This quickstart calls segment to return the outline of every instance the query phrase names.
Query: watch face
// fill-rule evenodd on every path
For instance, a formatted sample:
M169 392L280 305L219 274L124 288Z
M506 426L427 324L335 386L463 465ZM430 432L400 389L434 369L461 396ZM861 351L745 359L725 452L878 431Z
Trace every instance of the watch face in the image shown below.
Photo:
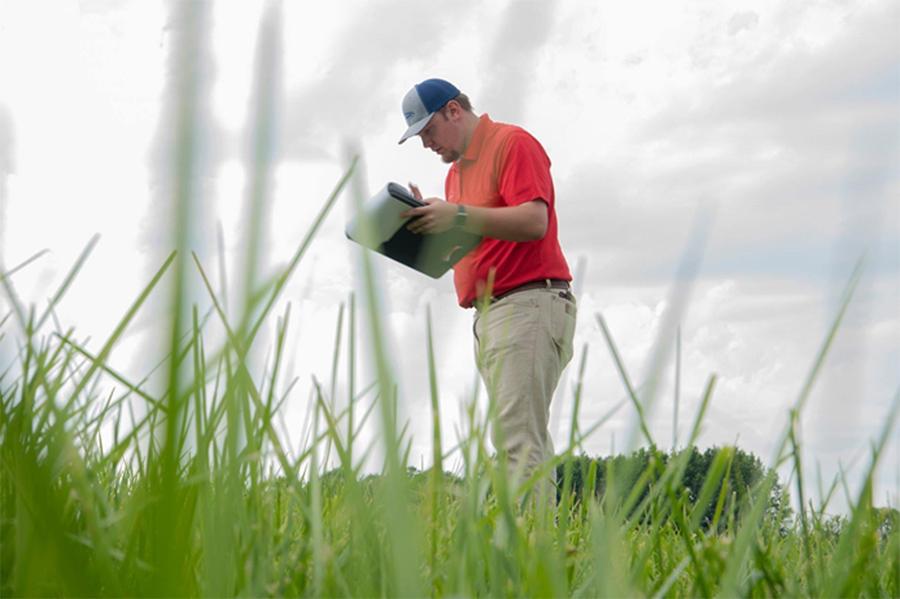
M465 223L467 218L467 214L464 207L460 205L458 208L455 218L454 224L459 227L463 226Z

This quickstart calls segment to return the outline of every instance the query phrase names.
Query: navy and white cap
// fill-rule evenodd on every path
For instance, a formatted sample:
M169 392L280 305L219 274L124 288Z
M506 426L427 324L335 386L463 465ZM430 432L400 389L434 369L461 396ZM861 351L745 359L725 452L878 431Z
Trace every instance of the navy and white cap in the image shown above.
M451 100L458 96L460 92L453 84L441 79L427 79L413 87L404 97L402 103L402 109L408 128L401 138L398 143L402 144L408 138L418 134L428 123L436 112L442 108Z

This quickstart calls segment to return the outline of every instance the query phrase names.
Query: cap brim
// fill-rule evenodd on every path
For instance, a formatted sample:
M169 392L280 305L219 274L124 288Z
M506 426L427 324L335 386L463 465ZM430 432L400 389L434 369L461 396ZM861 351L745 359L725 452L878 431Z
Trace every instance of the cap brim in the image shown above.
M429 122L434 115L434 112L410 126L400 139L398 144L401 144L409 138L418 134Z

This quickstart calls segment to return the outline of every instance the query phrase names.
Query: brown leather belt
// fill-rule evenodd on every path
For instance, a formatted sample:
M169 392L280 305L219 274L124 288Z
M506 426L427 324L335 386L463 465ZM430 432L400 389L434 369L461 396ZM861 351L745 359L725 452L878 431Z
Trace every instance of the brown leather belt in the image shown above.
M492 296L490 303L494 303L512 294L523 291L535 289L559 289L569 292L570 286L568 281L557 279L542 279L528 282L497 295Z

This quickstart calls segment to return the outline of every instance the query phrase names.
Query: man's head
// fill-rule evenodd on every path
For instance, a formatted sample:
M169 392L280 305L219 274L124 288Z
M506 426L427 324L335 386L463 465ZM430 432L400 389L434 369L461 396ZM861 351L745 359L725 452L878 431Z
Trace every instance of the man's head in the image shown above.
M473 121L477 121L473 113L469 99L450 83L440 79L428 79L414 86L403 99L402 107L408 128L398 143L402 143L408 138L417 135L421 137L423 146L439 154L444 162L449 163L458 159L465 150L474 127Z

